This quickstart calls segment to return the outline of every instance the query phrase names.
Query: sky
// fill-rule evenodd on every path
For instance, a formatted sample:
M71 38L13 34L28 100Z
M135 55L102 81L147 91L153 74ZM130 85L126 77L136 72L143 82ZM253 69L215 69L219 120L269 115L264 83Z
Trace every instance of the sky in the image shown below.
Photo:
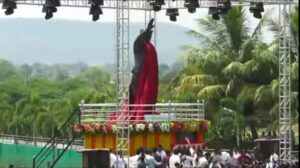
M192 14L188 13L187 10L180 10L179 15L177 18L177 22L173 22L169 21L169 17L165 16L165 11L158 12L157 17L157 22L170 22L185 27L193 29L198 30L197 24L195 20L202 17L206 17L208 14L208 8L199 8L196 13ZM89 13L89 8L85 8L63 7L59 7L57 12L52 19L63 19L72 20L87 21L91 22L91 16L87 13ZM42 6L18 5L18 7L15 11L13 15L7 16L4 14L4 10L0 11L0 18L6 18L4 19L15 18L44 18L45 14L41 12ZM103 9L103 15L100 16L100 20L97 22L115 22L115 10L109 9ZM130 21L135 22L144 22L144 11L138 11L130 10L131 17L130 15ZM258 23L258 19L255 19L249 12L248 14L250 18L250 25L255 25ZM265 10L271 9L273 6L265 6Z
M198 8L196 13L192 14L188 13L186 8L179 11L179 15L177 18L177 22L170 22L168 15L167 17L164 11L157 12L157 25L161 22L166 22L176 24L183 27L196 30L201 32L197 25L196 19L203 18L208 16L208 8ZM57 20L65 20L82 21L92 23L92 17L89 13L89 8L60 7L58 7L57 13L54 13L54 17L49 21L44 22L51 22ZM18 7L15 11L13 15L7 16L4 14L4 10L0 9L0 19L24 18L27 19L35 18L41 19L43 22L45 14L42 11L42 6L18 5ZM103 9L103 15L100 16L100 20L97 21L97 23L106 22L116 22L115 10L109 9ZM130 10L130 22L144 22L144 11L140 11ZM249 26L252 28L258 24L259 20L253 17L251 13L246 10L249 18ZM272 32L264 32L265 42L272 42ZM275 6L265 6L265 11L267 11ZM24 36L28 36L30 34L24 34ZM276 13L277 9L272 13ZM158 29L158 36L160 33ZM1 24L0 26L0 32L1 30Z
M87 21L92 22L91 18L93 18L89 14L89 8L83 8L63 7L59 7L57 12L52 19L63 19L74 20ZM8 16L4 15L4 11L0 13L0 18L8 18L6 19L13 18L44 18L44 13L41 12L42 8L41 6L18 5L18 7L13 15ZM180 15L175 23L182 26L196 29L197 25L194 20L202 16L206 16L207 12L207 9L199 9L195 14L191 14L184 10L180 10ZM103 9L103 14L97 22L115 22L115 10L109 9ZM131 10L130 21L135 22L144 22L144 11L137 11ZM169 17L165 16L165 11L159 11L157 17L157 22L169 22Z

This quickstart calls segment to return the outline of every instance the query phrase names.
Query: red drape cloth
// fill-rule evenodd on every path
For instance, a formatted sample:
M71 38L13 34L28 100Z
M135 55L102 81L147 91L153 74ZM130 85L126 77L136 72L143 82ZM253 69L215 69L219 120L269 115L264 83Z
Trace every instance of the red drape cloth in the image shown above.
M149 42L145 42L144 45L145 52L144 53L145 55L142 67L139 73L138 83L135 89L136 89L136 93L134 97L134 103L132 103L136 105L145 104L155 104L157 100L158 90L158 62L156 50L154 46ZM151 108L153 107L137 106L133 106L130 110L130 120L143 120L145 114L150 113L152 114L154 109ZM115 116L118 114L114 114L109 117L109 121L112 121L121 120L120 116ZM123 110L127 109L128 107L126 104L123 108ZM125 100L126 103L128 103L128 100Z

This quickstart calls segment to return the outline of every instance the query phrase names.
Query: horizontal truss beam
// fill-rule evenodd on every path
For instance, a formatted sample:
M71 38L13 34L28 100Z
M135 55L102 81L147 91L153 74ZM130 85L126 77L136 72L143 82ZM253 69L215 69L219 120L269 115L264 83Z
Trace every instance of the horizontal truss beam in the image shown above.
M259 0L261 1L253 0L246 0L238 1L234 0L236 1L231 1L231 5L234 6L249 6L251 1L252 2L263 2L265 6L266 5L287 4L289 4L289 1L285 0ZM90 4L88 4L88 0L61 0L60 2L62 7L90 7ZM149 10L145 4L146 3L150 3L146 0L129 0L129 9L134 10ZM184 0L165 0L165 5L162 5L162 10L169 8L187 9L184 6ZM45 1L46 0L16 0L17 4L28 5L35 5L40 6L44 5ZM206 8L217 5L217 0L200 0L199 2L200 8ZM112 9L116 9L117 7L117 0L104 0L104 4L102 8ZM4 0L0 0L0 4L2 1Z

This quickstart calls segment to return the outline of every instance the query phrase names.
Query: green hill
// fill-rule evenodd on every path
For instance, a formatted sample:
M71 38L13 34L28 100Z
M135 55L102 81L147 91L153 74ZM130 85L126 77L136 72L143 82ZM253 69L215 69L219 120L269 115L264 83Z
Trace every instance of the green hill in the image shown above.
M102 65L115 62L115 47L116 28L115 23L109 22L91 22L60 20L53 20L47 21L40 19L0 19L1 30L0 33L0 58L6 59L16 64L33 63L37 62L45 64L64 63L69 63L84 62L90 65ZM189 29L168 23L157 23L158 32L157 35L159 63L164 63L171 64L175 62L177 56L183 53L178 47L179 45L196 43L196 40L190 37L185 33ZM134 23L130 25L130 31L131 45L144 24L140 23Z

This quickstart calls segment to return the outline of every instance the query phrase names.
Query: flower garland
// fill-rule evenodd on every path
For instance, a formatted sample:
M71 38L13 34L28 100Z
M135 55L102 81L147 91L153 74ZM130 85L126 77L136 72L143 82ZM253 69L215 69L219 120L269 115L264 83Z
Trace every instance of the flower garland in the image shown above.
M147 133L145 132L155 133L182 132L194 132L198 131L207 132L210 127L210 122L206 120L197 121L195 120L191 120L189 121L185 121L157 122L152 122L146 123L148 122L131 123L129 126L131 133ZM117 124L102 123L99 123L95 124L86 124L80 125L78 124L73 126L73 130L75 133L92 134L116 134L118 130Z

